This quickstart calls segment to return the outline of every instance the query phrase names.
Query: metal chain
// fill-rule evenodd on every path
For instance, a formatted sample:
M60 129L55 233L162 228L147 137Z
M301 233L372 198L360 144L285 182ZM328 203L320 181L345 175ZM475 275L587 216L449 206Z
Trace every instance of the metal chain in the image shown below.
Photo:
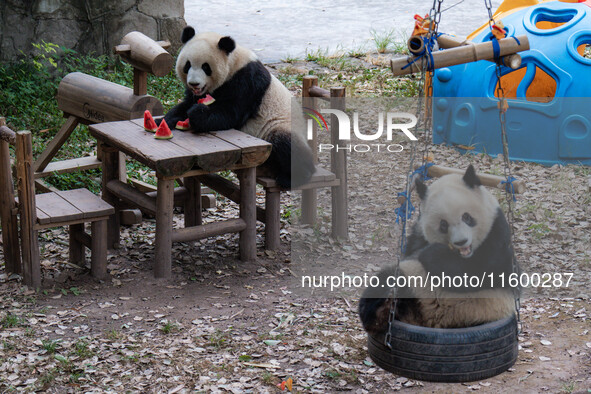
M421 70L418 88L417 111L417 123L416 128L423 131L424 145L423 151L422 166L426 164L429 154L431 130L431 99L433 92L433 85L432 80L427 89L425 94L425 89L428 64L429 60L427 56L423 56L421 60ZM407 201L405 205L405 220L400 221L402 226L399 243L399 252L393 276L398 277L402 255L402 251L405 247L406 241L406 229L410 206L410 196L412 177L414 170L414 163L417 152L417 144L411 141L411 150L410 161L406 178L405 193L405 197ZM430 19L429 30L427 36L429 42L436 37L439 23L441 16L441 6L444 0L433 0L433 5L429 14ZM388 319L388 328L384 340L386 346L391 349L391 339L392 325L396 317L396 310L398 300L396 296L396 288L391 288L390 299L390 311ZM423 110L423 100L426 104Z
M513 185L509 182L512 180L511 165L509 157L508 140L506 129L506 112L508 105L504 90L501 83L502 72L501 61L498 60L496 66L496 74L497 80L496 95L499 100L499 118L501 129L501 139L503 152L504 170L505 178L507 182L505 185L505 199L507 207L507 216L511 232L511 244L515 246L514 237L515 230L514 225L513 198ZM520 307L520 287L518 287L514 293L515 307L518 324L518 332L521 332ZM495 22L492 12L492 7L491 0L484 0L489 16L489 26L491 29ZM512 269L513 273L518 274L517 262L515 255L515 250L513 250L512 257Z

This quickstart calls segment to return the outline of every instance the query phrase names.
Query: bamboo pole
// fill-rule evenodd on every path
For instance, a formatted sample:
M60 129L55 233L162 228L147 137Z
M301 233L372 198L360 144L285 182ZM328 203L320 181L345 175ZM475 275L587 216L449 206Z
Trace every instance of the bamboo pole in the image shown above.
M472 62L482 60L494 61L494 51L492 42L489 42L460 46L440 51L432 52L433 64L434 69ZM522 36L505 38L498 41L499 47L499 56L503 56L512 55L522 51L529 50L529 42L526 35L520 35ZM420 62L416 62L417 58L412 56L396 58L391 60L391 66L394 76L404 75L419 72L421 71Z
M477 176L483 186L496 188L504 190L506 186L503 182L507 180L503 177L489 174L477 173ZM437 178L445 175L452 174L465 175L465 170L448 167L437 165L428 166L427 172L429 177ZM515 194L523 194L526 190L526 183L522 180L517 180L512 182ZM411 192L415 187L415 179L420 175L415 174L411 180L410 186ZM400 196L396 199L401 205L405 200L405 196ZM415 165L415 169L419 168Z

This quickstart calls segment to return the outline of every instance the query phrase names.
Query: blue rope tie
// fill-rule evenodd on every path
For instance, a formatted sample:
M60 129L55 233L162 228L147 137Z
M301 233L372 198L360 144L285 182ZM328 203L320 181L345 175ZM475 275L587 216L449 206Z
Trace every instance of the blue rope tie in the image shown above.
M432 178L428 176L428 168L434 165L434 163L428 162L423 165L417 168L411 175L411 180L415 174L417 174L421 176L421 180L424 181L431 179Z
M513 184L513 182L517 180L517 179L512 176L509 176L506 181L501 181L501 184L506 184L505 189L505 190L510 192L512 194L512 198L514 202L516 201L515 192L515 188Z
M498 63L500 62L500 46L498 41L494 35L492 41L491 39L493 50L493 54L495 62Z
M406 192L400 192L396 195L399 196L405 197L405 201L402 203L400 207L395 209L396 217L395 223L399 223L399 219L405 222L412 217L412 214L415 209L410 200L411 199L406 196ZM407 205L405 204L408 204L408 216L406 216L407 209Z
M425 56L427 56L427 62L426 71L434 71L434 62L433 58L432 53L436 40L442 33L438 33L436 36L432 34L431 38L426 37L422 37L424 43L424 47L423 51L418 54L413 60L402 68L403 70L409 67Z

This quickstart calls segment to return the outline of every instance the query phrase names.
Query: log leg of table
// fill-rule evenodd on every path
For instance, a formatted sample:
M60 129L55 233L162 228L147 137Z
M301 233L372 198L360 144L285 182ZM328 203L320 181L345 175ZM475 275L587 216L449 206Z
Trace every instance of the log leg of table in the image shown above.
M84 265L83 263L85 259L85 252L84 245L76 239L75 234L79 232L84 232L84 225L82 222L81 224L69 225L69 261L74 264L79 264Z
M107 247L110 249L118 246L120 239L120 226L119 201L118 197L113 194L108 190L107 185L110 180L119 180L119 154L117 150L103 145L102 154L102 199L113 206L115 209L115 213L109 217L107 225Z
M240 232L239 248L240 250L240 258L243 262L256 259L256 167L239 170L237 172L240 184L240 216L246 223L246 228Z
M280 244L280 191L271 191L267 190L265 201L265 249L270 250L275 250L279 248Z
M158 278L167 278L171 276L172 244L172 233L174 201L174 180L169 180L158 178L156 205L156 225L154 275Z
M187 190L187 196L184 207L185 227L190 227L202 224L201 207L201 186L196 177L186 177L184 180L184 185Z
M91 233L92 237L91 242L91 275L97 279L104 279L108 277L107 268L107 249L106 245L107 225L105 220L99 220L91 223Z

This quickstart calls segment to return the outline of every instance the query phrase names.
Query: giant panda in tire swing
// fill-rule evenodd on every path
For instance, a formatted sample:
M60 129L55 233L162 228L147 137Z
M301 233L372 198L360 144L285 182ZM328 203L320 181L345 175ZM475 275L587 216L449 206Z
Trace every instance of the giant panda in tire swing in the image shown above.
M164 118L170 128L175 128L177 122L189 119L190 128L196 133L230 129L236 129L272 143L271 155L263 165L264 171L274 177L281 187L288 189L304 184L309 180L315 169L312 152L305 139L303 127L292 127L292 96L288 89L266 69L253 52L236 44L231 37L209 32L196 34L194 28L187 26L183 31L181 37L182 47L177 58L176 74L186 87L185 99L170 110ZM197 102L208 95L212 96L215 101L208 105ZM294 113L293 119L297 119L298 126L305 124L298 113ZM292 168L292 155L295 164Z
M476 326L515 315L515 289L508 287L499 287L499 275L504 274L506 279L513 271L514 253L509 225L495 197L482 186L471 164L463 175L451 174L441 177L428 187L418 180L415 184L421 201L421 213L407 241L406 249L399 266L398 275L427 277L427 275L470 276L494 275L495 286L491 288L489 280L484 282L482 288L475 288L470 286L430 288L420 287L399 288L395 314L397 320L414 325L437 328L455 328ZM373 335L384 333L388 328L388 320L392 304L386 279L397 274L394 264L384 267L378 274L380 286L368 287L363 294L359 306L359 313L364 329Z

